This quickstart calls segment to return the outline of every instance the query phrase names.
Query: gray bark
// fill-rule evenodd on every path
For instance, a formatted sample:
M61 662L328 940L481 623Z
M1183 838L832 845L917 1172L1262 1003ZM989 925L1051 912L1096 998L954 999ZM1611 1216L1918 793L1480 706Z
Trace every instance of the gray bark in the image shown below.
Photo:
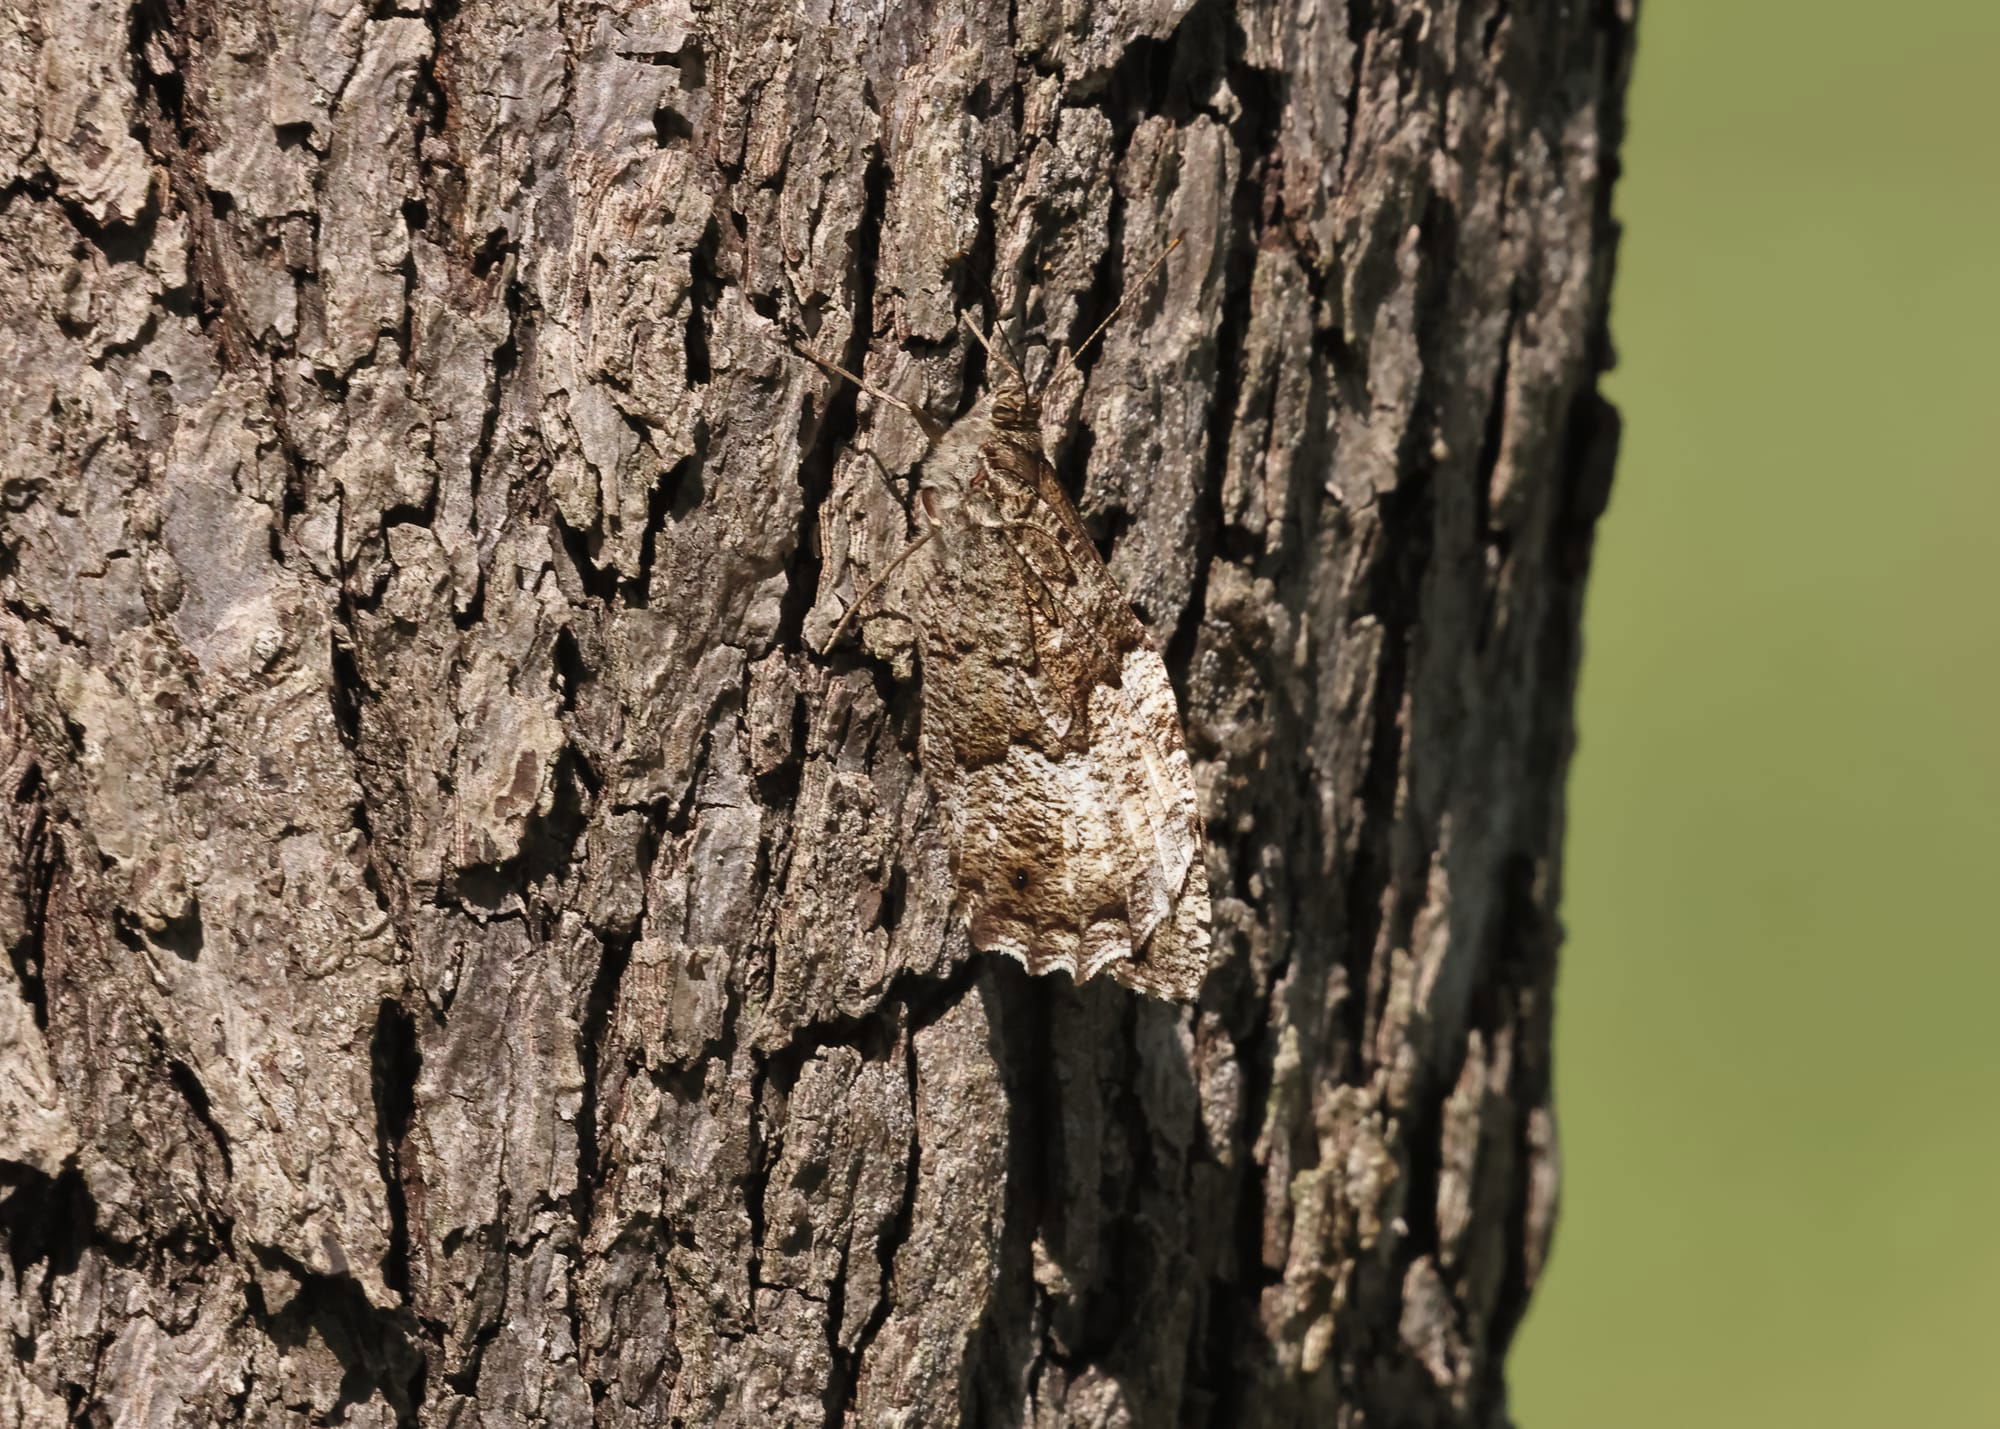
M1630 3L1141 1L836 11L778 0L221 5L213 0L28 0L0 16L0 931L11 965L0 977L0 1424L1501 1425L1506 1347L1546 1255L1555 1201L1548 1042L1562 814L1582 585L1617 431L1599 394ZM967 954L917 749L908 634L890 610L828 658L811 641L909 532L890 491L918 456L915 428L791 357L794 338L949 416L971 398L961 309L1000 321L1038 371L1090 329L1173 234L1185 237L1156 296L1122 314L1049 417L1051 451L1175 671L1210 825L1219 964L1192 1010Z

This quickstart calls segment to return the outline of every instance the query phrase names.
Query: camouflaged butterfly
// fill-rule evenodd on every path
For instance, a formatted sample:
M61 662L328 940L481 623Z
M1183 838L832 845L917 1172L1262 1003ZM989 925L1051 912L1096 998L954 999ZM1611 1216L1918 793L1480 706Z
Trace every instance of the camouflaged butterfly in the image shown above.
M920 468L917 506L922 532L853 604L825 642L829 648L866 600L905 562L916 562L906 611L917 627L922 683L920 758L945 814L958 895L974 947L1017 957L1036 975L1065 968L1079 981L1106 973L1142 993L1183 1002L1197 996L1212 946L1204 834L1176 701L1161 656L1097 552L1043 452L1038 403L1015 368L987 346L1000 380L949 427L829 363L811 359L913 417L933 443Z

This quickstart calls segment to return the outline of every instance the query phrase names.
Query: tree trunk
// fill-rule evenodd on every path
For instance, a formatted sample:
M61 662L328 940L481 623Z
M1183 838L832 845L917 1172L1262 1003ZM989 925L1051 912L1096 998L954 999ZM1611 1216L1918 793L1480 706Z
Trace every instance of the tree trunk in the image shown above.
M1608 213L1633 4L1410 0L1272 10L1226 0L841 11L794 3L227 5L211 0L32 0L0 17L1 811L0 1314L10 1333L0 1424L1502 1425L1504 1353L1547 1252L1556 1184L1548 1058L1560 839L1582 585L1617 428L1598 391L1614 230ZM825 656L818 641L905 539L916 427L795 357L800 344L948 417L975 395L967 310L1045 375L1131 287L1134 299L1050 401L1050 453L1174 672L1208 822L1216 964L1192 1009L971 953L920 764L910 631L890 601Z

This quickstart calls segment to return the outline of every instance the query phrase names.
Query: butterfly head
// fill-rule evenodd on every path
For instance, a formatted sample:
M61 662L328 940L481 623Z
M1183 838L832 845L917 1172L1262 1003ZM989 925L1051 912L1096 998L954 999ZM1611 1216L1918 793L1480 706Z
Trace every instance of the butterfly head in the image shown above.
M996 374L990 391L991 425L998 432L1022 431L1038 433L1041 414L1040 393L1030 391L1021 375L1012 368Z

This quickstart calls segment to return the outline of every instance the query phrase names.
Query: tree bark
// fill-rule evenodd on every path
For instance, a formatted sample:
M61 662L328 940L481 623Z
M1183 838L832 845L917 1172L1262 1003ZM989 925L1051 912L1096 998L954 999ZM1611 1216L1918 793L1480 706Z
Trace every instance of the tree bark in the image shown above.
M0 1316L9 1332L0 1424L1503 1425L1505 1351L1548 1250L1556 1184L1548 1060L1560 841L1582 585L1617 435L1598 390L1615 228L1608 216L1633 5L1440 0L1264 7L1238 0L842 10L774 0L221 5L214 0L33 0L0 16L0 641L0 941ZM1082 339L1174 235L1185 243L1052 397L1050 451L1175 673L1208 820L1218 959L1197 1008L1046 978L968 951L918 748L909 629L889 607L827 657L817 639L903 541L917 429L794 357L795 341L949 417L974 395L963 310L1020 344L1033 376Z

